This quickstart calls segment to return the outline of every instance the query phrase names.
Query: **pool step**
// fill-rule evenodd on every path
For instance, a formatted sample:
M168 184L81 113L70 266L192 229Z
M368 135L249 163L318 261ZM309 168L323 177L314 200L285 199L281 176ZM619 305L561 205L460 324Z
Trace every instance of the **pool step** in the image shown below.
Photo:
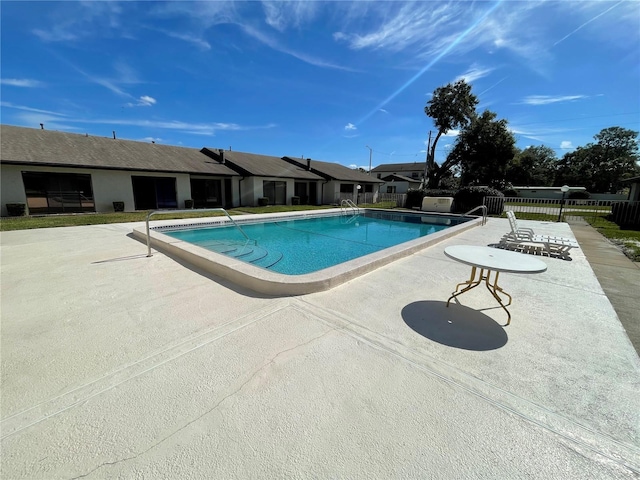
M233 258L237 258L241 260L267 269L278 263L283 258L283 254L279 252L270 252L261 246L234 241L225 241L216 240L212 241L207 241L197 242L198 245L209 250L217 252Z

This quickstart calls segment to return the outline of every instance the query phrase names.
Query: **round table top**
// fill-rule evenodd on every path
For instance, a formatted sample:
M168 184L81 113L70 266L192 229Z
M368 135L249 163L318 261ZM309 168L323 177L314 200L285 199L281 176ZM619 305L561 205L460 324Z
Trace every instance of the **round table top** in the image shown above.
M499 272L524 273L540 273L546 271L547 265L543 262L526 254L484 246L455 245L445 248L445 254L446 256L462 263L472 266Z

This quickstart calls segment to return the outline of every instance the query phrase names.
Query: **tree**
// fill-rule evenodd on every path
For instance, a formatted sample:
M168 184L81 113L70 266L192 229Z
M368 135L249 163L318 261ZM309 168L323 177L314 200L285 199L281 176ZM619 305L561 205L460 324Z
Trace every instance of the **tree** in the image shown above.
M461 185L485 185L498 188L503 188L507 169L515 154L515 139L513 135L508 129L506 119L496 120L497 114L486 109L481 115L473 119L469 125L460 132L453 149L447 158L447 162L459 165L461 170Z
M555 184L560 185L565 184L586 187L591 193L615 193L622 188L621 180L640 174L640 168L637 163L639 159L638 154L638 132L619 127L610 127L602 130L594 136L598 143L590 143L583 147L578 147L574 152L566 153L558 163L558 169Z
M553 149L545 146L532 146L516 153L506 172L506 181L512 185L527 186L552 186L554 181L557 164L558 160Z
M450 171L453 165L446 160L441 166L435 162L435 152L437 143L441 136L450 130L466 127L476 115L476 106L479 102L476 96L471 93L471 86L462 79L456 82L436 89L424 109L426 115L432 118L438 131L427 152L426 178L422 180L428 188L434 189L439 187L440 180Z

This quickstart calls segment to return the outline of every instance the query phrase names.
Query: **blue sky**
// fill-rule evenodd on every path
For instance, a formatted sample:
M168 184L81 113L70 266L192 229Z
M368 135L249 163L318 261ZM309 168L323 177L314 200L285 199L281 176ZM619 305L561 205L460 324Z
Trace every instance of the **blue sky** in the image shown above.
M370 152L373 167L383 163L424 162L428 132L435 128L423 109L435 88L462 78L468 79L480 100L479 111L489 109L508 121L520 147L546 144L559 155L590 142L601 129L616 125L640 131L640 1L502 1L343 2L1 2L1 109L2 123L87 134L122 138L200 148L205 146L281 156L301 156L368 169ZM439 142L435 160L444 161L457 132L451 132Z

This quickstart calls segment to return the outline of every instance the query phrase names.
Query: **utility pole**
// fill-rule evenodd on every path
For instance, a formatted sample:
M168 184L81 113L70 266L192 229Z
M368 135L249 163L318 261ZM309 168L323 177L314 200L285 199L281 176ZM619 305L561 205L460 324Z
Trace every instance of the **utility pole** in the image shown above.
M371 175L372 161L372 148L367 145L365 148L368 148L370 152L369 161L369 169L368 174Z

